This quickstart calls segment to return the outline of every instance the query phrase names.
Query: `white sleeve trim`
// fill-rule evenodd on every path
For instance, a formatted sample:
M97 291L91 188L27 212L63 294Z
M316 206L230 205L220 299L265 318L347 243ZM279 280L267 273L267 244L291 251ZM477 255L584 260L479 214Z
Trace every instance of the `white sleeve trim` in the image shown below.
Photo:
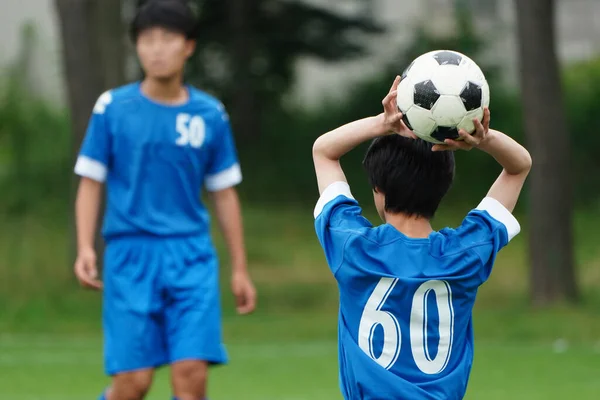
M314 218L316 219L321 213L326 204L333 200L340 195L342 195L348 198L353 199L350 188L347 182L337 181L338 182L331 183L322 193L315 207L314 212Z
M110 91L107 91L102 94L97 100L93 109L93 113L96 114L104 114L106 111L107 106L112 102L112 95Z
M230 167L218 173L211 175L207 175L205 179L205 186L207 190L213 192L223 190L234 186L242 182L242 175L240 165L237 163Z
M509 210L504 207L499 201L491 197L485 197L478 206L477 210L487 211L491 217L502 223L506 227L508 235L508 241L512 240L516 235L520 233L521 228L519 223Z
M84 177L92 179L99 182L105 182L107 175L108 171L106 165L101 162L86 156L79 156L76 163L74 170L75 174Z

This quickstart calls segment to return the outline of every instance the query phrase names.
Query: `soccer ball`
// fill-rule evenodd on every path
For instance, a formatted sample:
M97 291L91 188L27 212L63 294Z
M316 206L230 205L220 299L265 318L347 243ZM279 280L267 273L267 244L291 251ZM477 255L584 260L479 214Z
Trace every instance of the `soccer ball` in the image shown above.
M473 122L474 118L482 120L485 108L489 105L490 97L489 86L482 71L476 63L465 55L454 51L444 50L436 50L422 55L415 59L404 71L397 92L397 104L399 109L403 114L403 121L419 138L434 143L442 143L446 139L458 139L458 129L462 129L472 134L475 129Z

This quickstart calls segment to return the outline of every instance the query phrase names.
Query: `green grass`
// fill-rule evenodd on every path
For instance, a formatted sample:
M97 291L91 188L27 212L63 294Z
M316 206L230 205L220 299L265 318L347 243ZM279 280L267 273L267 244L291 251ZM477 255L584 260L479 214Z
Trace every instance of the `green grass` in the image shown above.
M235 317L227 280L227 259L223 257L224 328L231 361L230 365L213 370L209 386L211 399L277 400L338 399L336 340L337 287L326 266L314 233L310 209L266 209L246 206L245 217L250 267L259 292L259 310L250 317ZM100 295L78 289L72 274L66 219L29 215L18 218L0 217L0 343L0 398L15 400L94 399L108 382L103 374L100 329ZM528 282L526 245L527 223L522 235L501 252L490 280L481 288L475 310L476 357L467 399L596 399L600 389L597 373L600 357L600 249L599 214L588 212L577 215L575 226L578 274L584 296L578 306L558 305L547 309L531 310L527 300ZM168 370L160 370L149 399L169 399ZM436 227L457 224L466 210L444 209L436 222ZM223 254L223 242L217 239L217 246ZM554 348L561 343L567 343L567 349ZM367 214L375 222L374 212Z
M337 346L333 336L316 339L298 339L282 337L268 325L263 325L265 337L261 340L231 339L228 349L231 360L229 365L212 370L209 390L211 399L278 400L322 400L340 399L337 380ZM551 344L514 343L481 341L476 346L475 363L466 399L528 399L561 400L569 398L593 400L600 391L600 382L597 378L597 367L600 362L600 350L592 345L577 345L557 352ZM101 340L96 336L63 336L22 334L0 336L0 386L3 398L14 400L49 400L94 399L109 381L102 374ZM148 399L155 400L170 398L168 370L163 369L158 374ZM322 322L307 317L304 322L313 325ZM241 327L250 323L239 321L235 323Z

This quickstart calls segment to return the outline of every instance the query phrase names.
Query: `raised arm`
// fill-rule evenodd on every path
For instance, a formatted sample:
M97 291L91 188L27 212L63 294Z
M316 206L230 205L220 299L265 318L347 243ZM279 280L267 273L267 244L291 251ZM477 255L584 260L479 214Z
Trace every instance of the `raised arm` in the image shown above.
M339 181L347 181L339 161L342 156L363 142L391 133L395 133L410 137L416 137L401 121L402 115L396 107L397 88L401 78L397 76L389 92L382 102L384 108L384 112L376 116L364 118L347 124L320 136L313 145L313 158L320 194L332 183Z
M358 120L342 126L319 137L315 142L313 146L313 160L318 183L319 193L321 193L332 183L338 181L346 181L345 175L342 169L339 161L342 156L360 144L371 139L381 136L386 133L383 121L383 115Z
M515 207L525 181L532 165L532 160L530 154L525 148L508 136L498 131L490 130L486 141L480 144L479 148L494 157L499 164L503 167L503 170L488 192L488 196L498 200L506 208L512 212Z
M433 146L433 151L462 149L469 150L475 147L491 155L504 169L486 194L499 202L507 209L512 212L515 207L525 181L532 165L532 160L530 154L524 147L508 136L501 132L489 128L490 113L486 108L483 121L473 120L477 130L473 136L463 131L458 131L463 141L446 140L446 144Z

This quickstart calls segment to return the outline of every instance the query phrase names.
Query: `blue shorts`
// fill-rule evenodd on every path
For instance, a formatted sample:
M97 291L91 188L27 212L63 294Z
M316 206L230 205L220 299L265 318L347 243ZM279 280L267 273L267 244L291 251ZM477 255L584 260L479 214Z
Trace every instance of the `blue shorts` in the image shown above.
M105 370L108 375L146 368L153 368L183 360L202 360L214 364L226 363L227 357L222 341L221 313L218 266L218 261L209 237L159 238L144 236L113 238L107 241L104 262L103 320L104 336Z

